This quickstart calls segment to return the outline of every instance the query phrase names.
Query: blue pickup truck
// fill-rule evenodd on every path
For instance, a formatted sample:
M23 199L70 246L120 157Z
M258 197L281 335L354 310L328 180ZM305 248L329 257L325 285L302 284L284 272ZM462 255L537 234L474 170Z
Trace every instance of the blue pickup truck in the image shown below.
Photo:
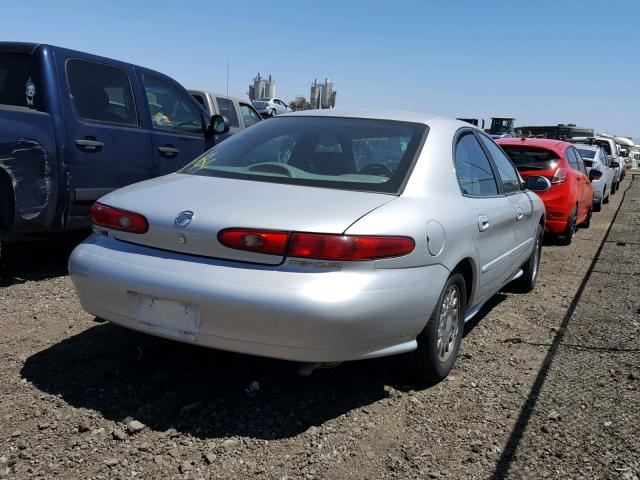
M228 132L228 121L219 115L209 116L199 103L176 81L160 73L127 63L44 44L0 42L0 242L31 234L79 229L89 227L88 213L93 202L103 195L122 186L175 171L214 145L216 136Z

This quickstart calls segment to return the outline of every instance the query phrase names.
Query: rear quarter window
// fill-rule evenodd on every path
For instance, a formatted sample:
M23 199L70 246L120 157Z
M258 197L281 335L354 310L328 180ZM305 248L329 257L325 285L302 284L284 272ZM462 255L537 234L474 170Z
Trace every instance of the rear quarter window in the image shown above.
M4 53L0 52L0 104L22 107L26 107L38 110L43 110L43 96L44 90L40 80L40 70L36 58L31 55L25 54Z

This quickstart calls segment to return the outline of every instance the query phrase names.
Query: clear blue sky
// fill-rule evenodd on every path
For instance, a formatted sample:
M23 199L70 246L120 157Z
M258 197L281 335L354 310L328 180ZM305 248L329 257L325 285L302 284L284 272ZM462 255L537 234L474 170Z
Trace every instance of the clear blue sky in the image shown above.
M573 122L611 133L640 136L640 0L580 1L556 0L503 1L441 0L351 1L347 0L297 1L152 1L142 0L80 1L2 0L2 40L45 42L124 60L164 72L188 87L226 91L226 58L230 60L229 94L243 97L255 73L272 74L277 83L277 95L288 101L297 94L308 96L311 81L327 76L336 83L337 107L376 107L427 112L453 116L486 117L496 114L513 114L520 122L532 124Z

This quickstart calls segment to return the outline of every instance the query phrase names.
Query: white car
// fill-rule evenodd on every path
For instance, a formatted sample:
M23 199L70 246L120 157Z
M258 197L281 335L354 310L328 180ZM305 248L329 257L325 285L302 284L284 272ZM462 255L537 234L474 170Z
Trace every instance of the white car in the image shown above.
M580 153L588 173L593 169L600 171L603 175L599 178L591 181L594 188L593 205L593 211L597 212L602 210L602 204L608 203L612 192L614 170L610 167L611 163L603 147L597 145L581 144L573 144L579 153Z
M277 98L261 98L254 101L253 105L260 115L264 117L274 117L274 116L292 112L292 110L283 101Z

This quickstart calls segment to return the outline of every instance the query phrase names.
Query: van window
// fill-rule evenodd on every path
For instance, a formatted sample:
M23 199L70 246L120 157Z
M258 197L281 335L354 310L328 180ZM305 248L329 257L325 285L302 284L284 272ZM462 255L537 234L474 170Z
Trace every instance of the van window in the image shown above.
M230 127L239 127L239 123L237 113L233 101L229 99L217 97L216 99L220 113L227 118Z
M130 81L126 72L118 68L98 63L74 59L69 59L66 64L67 79L71 104L76 116L83 120L94 122L101 122L134 126L139 125Z
M204 128L202 113L190 95L165 81L148 75L143 75L143 82L152 122L153 129L161 130L180 134L185 133L199 136L203 134Z
M39 68L34 57L26 54L0 53L0 104L32 108L38 110L43 110L42 105L42 98L43 88L40 82Z

